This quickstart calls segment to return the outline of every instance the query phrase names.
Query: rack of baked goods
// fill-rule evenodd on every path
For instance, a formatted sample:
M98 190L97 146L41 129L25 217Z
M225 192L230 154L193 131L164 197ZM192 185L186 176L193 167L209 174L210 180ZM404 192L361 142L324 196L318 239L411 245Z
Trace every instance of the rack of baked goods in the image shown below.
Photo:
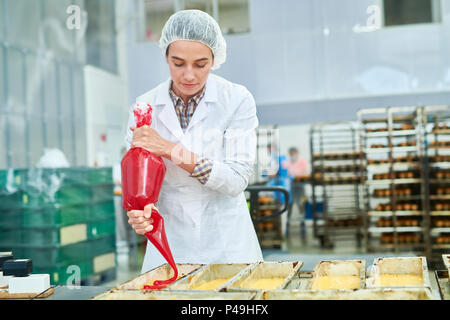
M359 159L364 155L360 152L334 152L332 153L317 153L313 154L313 160L320 160L318 159L327 160L350 160Z
M430 170L430 179L445 180L450 180L450 169L432 168Z
M361 170L361 166L359 165L347 164L343 164L341 165L329 165L317 166L313 169L317 172L332 173L354 172L357 172Z
M436 247L444 245L448 245L445 247L450 248L449 244L450 246L450 232L446 233L442 233L435 237L433 243L434 246Z
M328 226L331 227L354 227L361 226L363 222L361 217L357 217L355 218L329 218L327 221Z
M429 161L429 163L435 163L446 162L450 162L450 155L436 155L434 156L430 156L428 157Z
M416 155L408 155L406 156L398 156L391 159L392 158L388 158L382 159L384 158L378 159L367 159L367 165L384 165L388 164L388 165L392 163L395 164L417 163L419 161L419 157Z
M304 176L298 176L294 177L294 181L296 182L309 183L311 182L311 177L310 175L306 175Z
M433 264L440 260L443 253L450 248L450 136L450 106L427 106L423 108L424 116L424 156L426 164L425 169L428 184L427 205L429 216L429 235L431 251L430 260Z
M386 227L395 227L393 226L400 227L416 227L420 226L421 222L419 218L413 217L396 217L395 222L394 224L394 220L391 216L386 218L381 218L376 222L376 226L381 228Z
M445 148L449 148L450 146L450 141L438 140L432 140L434 141L430 141L428 145L428 148L440 148L438 147Z
M387 172L383 173L375 174L373 174L373 180L378 180L399 179L416 179L420 177L420 172L416 170L405 170L401 171L395 171L391 174Z
M416 140L411 140L409 141L404 141L396 143L395 144L391 142L386 144L372 144L371 143L370 148L374 149L381 148L390 148L399 147L397 148L412 146L416 146Z
M319 172L315 172L313 176L316 184L332 185L345 184L358 184L362 181L361 177L357 176L346 176L342 175L330 176L323 176L325 175Z
M361 185L366 178L362 174L365 155L360 151L358 129L354 122L331 122L315 124L310 128L310 144L312 176L311 182L312 190L313 225L314 237L319 239L321 246L326 247L334 246L341 240L355 238L359 244L362 238L362 226L360 197Z
M379 126L365 128L364 132L367 134L368 133L387 132L389 131L389 127L381 125L382 126L378 125ZM394 131L400 131L413 130L415 129L413 124L409 123L403 123L401 124L397 124L391 129ZM375 123L384 123L388 122L388 118L376 118L372 119L367 119L363 120L364 124ZM406 121L411 120L411 117L394 117L393 121Z
M376 198L389 198L392 196L394 196L398 198L408 198L416 196L418 191L416 190L418 189L413 186L409 185L402 186L404 185L397 185L396 188L392 189L388 188L379 189L375 189L373 192L373 197Z
M398 234L397 235L397 243L402 244L418 244L422 243L422 241L420 235L416 233L400 233ZM384 245L394 244L395 239L395 235L391 232L386 232L388 233L382 233L380 237L380 242L383 246Z
M439 133L450 133L450 126L445 123L439 124L441 123L435 123L431 132L432 133L438 134Z
M390 212L395 211L419 211L420 209L420 204L411 202L402 202L400 203L396 203L394 207L391 203L382 204L378 204L375 208L375 211L382 211L380 212L386 211Z
M450 228L450 216L433 216L431 220L431 223L432 227L437 228Z

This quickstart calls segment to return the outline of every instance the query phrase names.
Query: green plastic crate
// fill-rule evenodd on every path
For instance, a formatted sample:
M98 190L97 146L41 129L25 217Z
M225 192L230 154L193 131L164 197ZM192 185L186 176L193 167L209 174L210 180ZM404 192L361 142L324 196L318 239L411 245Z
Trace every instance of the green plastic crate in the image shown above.
M87 185L87 167L71 167L69 168L33 168L27 169L26 180L26 186L29 187L36 186L36 183L41 183L47 186L58 185L62 186L81 185Z
M87 180L88 184L93 185L97 185L112 184L114 183L113 178L113 176L112 167L102 167L100 168L87 168Z
M99 220L101 221L89 222L88 225L88 239L94 239L110 235L115 235L116 229L115 230L116 227L115 220Z
M45 192L20 190L8 195L0 195L0 211L15 209L34 208L40 208L47 207L50 205L54 205L65 206L86 204L90 203L91 192L88 187L80 185L74 185L72 186L64 186L54 191L45 190Z
M33 263L33 267L53 267L56 265L61 264L66 265L75 264L80 261L88 261L97 256L111 252L115 252L115 236L113 235L97 239L89 240L73 244L62 246L27 246L15 244L16 245L0 245L0 252L13 252L15 259L32 259Z
M5 228L18 228L22 226L22 211L20 210L0 210L0 229Z
M39 228L58 227L72 225L86 222L90 213L90 205L81 205L61 207L59 209L57 205L43 208L36 208L4 210L0 211L0 228L17 228L24 227Z
M75 225L62 227L38 228L24 228L0 229L0 245L5 246L10 245L33 246L59 246L66 245L83 241L86 241L88 237L88 225L85 223Z
M92 221L98 220L109 219L114 219L115 215L115 205L113 200L108 200L108 201L97 203L92 204L89 208L89 214L88 219Z
M63 226L67 226L87 222L90 210L90 205L76 205L74 206L67 206L58 208L54 207L49 207L41 209L27 209L23 210L22 215L22 225L25 227L42 227Z
M65 264L72 264L82 260L86 260L90 259L90 247L91 243L87 241L82 242L70 245L58 247L57 246L53 247L50 246L46 247L36 247L15 245L13 246L1 246L2 250L8 248L13 252L16 259L31 259L33 263L33 266L39 266L43 267L56 265L60 263Z
M24 169L9 169L5 170L0 170L0 195L3 195L12 193L15 189L20 189L25 180L24 178L26 174L26 170Z
M24 192L20 190L17 190L17 191L10 194L0 194L0 211L4 211L15 210L20 209L24 207L23 200L28 200L25 195L24 197Z
M50 274L50 280L52 285L74 285L73 277L68 284L67 281L70 277L74 276L74 266L79 268L79 272L80 280L86 279L93 274L93 267L92 260L88 260L83 262L76 262L69 264L59 264L56 266L51 267L47 267L33 266L33 273L46 274Z
M102 238L95 239L88 241L91 243L89 255L90 255L91 259L100 255L115 251L116 249L116 242L115 235L109 235L111 236L106 236Z
M109 201L113 201L114 199L114 185L112 184L105 184L107 185L102 185L90 186L91 198L91 203L96 203Z

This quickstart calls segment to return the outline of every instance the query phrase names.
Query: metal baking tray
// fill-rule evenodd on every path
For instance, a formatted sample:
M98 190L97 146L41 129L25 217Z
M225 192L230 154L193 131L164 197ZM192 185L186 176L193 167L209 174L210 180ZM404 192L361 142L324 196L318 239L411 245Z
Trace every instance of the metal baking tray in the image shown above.
M254 300L434 300L431 289L423 287L424 288L416 288L377 288L367 289L345 290L268 290L259 292L256 296Z
M421 275L424 281L423 285L401 286L389 286L389 288L402 288L406 287L410 288L415 287L425 287L432 288L429 276L426 259L425 257L392 257L386 258L380 257L375 259L371 267L370 274L366 281L366 288L376 288L387 287L380 285L380 276L383 274L400 274Z
M437 270L435 271L436 281L438 285L440 294L442 299L445 300L450 300L450 283L449 274L450 274L448 270Z
M359 278L359 289L365 288L366 266L366 260L324 260L318 262L313 270L313 278L310 285L307 289L311 289L314 284L320 277L325 276L354 276ZM345 290L343 288L337 290Z
M256 293L250 292L228 292L206 291L154 291L121 290L113 289L94 297L90 300L250 300L254 299Z
M231 292L240 291L246 291L257 292L262 290L260 289L255 289L247 287L248 282L253 280L269 278L284 278L283 283L276 289L283 289L293 278L297 276L300 269L303 265L303 262L297 261L293 261L289 262L259 262L252 265L243 270L231 280L230 280L223 290Z
M237 275L243 270L252 265L248 263L246 264L214 264L208 265L202 268L197 272L195 272L179 280L167 287L167 290L186 290L205 291L201 289L196 289L196 285L197 286L203 283L219 279L225 278L229 278L228 280L215 288L214 291L223 291L226 285Z
M171 278L173 275L173 271L169 264L165 264L143 274L132 280L126 282L117 286L116 288L122 290L142 290L144 285L153 283L156 280L165 280ZM200 269L203 266L199 264L177 264L178 272L178 280Z
M450 254L443 254L442 257L444 264L445 265L447 269L449 274L450 274ZM450 283L450 278L449 281Z
M311 272L298 272L296 276L292 277L291 279L283 289L286 290L309 290L311 287L313 277L313 273Z

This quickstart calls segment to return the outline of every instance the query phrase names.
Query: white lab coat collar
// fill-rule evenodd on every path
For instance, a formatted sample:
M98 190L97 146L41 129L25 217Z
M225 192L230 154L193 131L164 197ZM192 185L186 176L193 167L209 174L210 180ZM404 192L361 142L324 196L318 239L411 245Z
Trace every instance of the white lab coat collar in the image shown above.
M169 88L171 81L170 77L159 89L156 95L155 102L155 106L162 107L163 109L159 114L159 118L164 125L180 140L184 137L184 133L181 127L169 94ZM217 101L217 89L215 76L210 74L206 83L205 95L199 104L189 125L187 131L206 117L209 111L209 104Z

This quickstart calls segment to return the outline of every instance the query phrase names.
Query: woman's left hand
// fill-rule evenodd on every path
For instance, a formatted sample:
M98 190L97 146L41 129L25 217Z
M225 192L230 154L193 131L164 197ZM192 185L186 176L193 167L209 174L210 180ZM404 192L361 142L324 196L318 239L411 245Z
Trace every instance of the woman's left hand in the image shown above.
M140 147L145 149L157 156L167 157L167 156L171 151L172 143L162 138L155 130L148 126L145 125L138 128L130 127L133 132L133 137L131 147Z

